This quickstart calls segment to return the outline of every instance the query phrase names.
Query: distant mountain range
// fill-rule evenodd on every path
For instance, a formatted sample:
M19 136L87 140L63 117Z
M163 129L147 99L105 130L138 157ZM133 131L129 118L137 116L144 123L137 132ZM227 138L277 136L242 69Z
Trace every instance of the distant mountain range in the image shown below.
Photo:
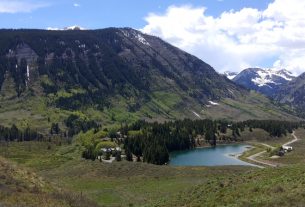
M275 103L287 105L301 117L305 117L305 73L304 73L297 77L293 75L290 71L284 69L278 70L272 69L252 68L248 68L239 73L233 72L225 72L224 74L227 78L240 85L248 89L257 91L265 95L274 100Z
M254 90L270 97L272 97L277 94L281 87L294 79L295 77L292 73L287 70L283 69L279 70L273 69L251 68L248 68L239 73L231 72L226 72L223 74L236 83L248 89Z

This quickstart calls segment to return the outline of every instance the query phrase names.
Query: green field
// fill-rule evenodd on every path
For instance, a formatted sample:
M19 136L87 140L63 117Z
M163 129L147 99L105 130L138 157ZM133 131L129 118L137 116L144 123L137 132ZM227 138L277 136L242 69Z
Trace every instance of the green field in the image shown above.
M304 154L305 150L303 146L305 130L299 129L295 134L300 137L299 142L295 143L295 150L283 157L278 159L277 162L284 163L284 167L263 169L248 167L181 167L159 166L142 163L132 163L124 161L111 164L105 164L98 161L88 161L80 159L81 148L76 142L71 145L62 144L61 146L43 142L39 143L35 142L10 143L9 146L2 144L0 148L1 155L19 165L12 164L17 169L25 168L35 175L45 183L47 187L43 186L41 190L43 193L47 189L63 189L71 195L82 196L84 205L91 200L101 206L302 206L305 201L305 167L300 163L304 163ZM67 202L62 198L48 197L50 203ZM264 140L270 144L277 144L290 138L284 137L279 140ZM15 191L16 195L22 195L19 199L24 200L24 192ZM11 195L6 202L13 203L17 201ZM255 136L261 133L256 131L252 136L252 142L256 141ZM36 206L32 196L32 200L28 202ZM73 203L66 206L77 206Z

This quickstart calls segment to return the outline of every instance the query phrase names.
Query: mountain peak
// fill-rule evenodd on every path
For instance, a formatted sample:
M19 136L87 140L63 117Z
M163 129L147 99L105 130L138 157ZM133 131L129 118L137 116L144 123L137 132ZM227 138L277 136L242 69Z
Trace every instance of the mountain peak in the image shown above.
M250 89L255 90L269 96L273 95L277 90L279 86L287 83L295 78L291 72L285 69L267 68L266 69L262 68L248 68L239 73L233 80L235 82L245 87Z

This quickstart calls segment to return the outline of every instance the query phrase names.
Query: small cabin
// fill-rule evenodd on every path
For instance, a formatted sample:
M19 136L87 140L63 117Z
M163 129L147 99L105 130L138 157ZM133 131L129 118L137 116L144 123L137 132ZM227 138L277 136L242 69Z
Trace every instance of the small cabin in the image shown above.
M286 151L284 152L289 152L293 150L293 147L291 146L282 146L282 149Z

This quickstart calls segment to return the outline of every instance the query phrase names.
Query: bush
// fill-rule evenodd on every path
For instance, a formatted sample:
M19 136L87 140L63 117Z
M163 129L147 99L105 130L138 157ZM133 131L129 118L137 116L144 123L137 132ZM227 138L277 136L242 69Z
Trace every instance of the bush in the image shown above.
M267 153L269 149L269 156L271 157L272 156L279 155L280 150L281 152L282 147L281 146L277 146L277 147L273 149L269 148L267 149Z
M116 152L116 158L115 156L116 161L121 161L122 160L121 157L121 152Z
M114 148L118 146L113 142L109 141L102 141L100 142L96 145L96 149L99 150L103 148Z

